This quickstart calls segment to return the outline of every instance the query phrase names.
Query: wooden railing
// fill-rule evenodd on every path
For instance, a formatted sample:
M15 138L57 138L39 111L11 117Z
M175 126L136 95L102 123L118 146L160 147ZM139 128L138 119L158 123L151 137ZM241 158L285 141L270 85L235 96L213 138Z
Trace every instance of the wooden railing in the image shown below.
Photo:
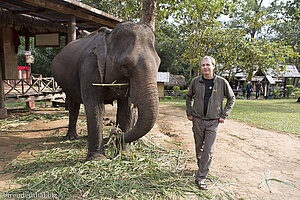
M5 96L8 97L12 95L29 95L47 93L52 93L59 92L62 90L61 89L56 82L53 77L48 77L44 78L40 75L38 76L33 76L32 75L30 79L10 80L4 80Z
M47 77L43 78L42 75L32 75L29 79L7 80L3 81L4 85L5 101L5 103L24 102L35 100L37 100L50 99L50 100L64 96L61 89L56 82L53 77Z

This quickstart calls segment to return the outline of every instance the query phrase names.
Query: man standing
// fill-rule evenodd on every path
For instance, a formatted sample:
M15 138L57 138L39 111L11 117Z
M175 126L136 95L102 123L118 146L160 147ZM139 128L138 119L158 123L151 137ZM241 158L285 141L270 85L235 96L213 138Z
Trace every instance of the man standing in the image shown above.
M186 97L186 111L188 119L193 122L193 128L192 128L194 135L198 168L195 181L199 188L204 190L207 189L206 180L212 159L212 155L216 138L217 130L219 123L223 123L226 118L230 113L233 107L235 100L234 94L227 80L219 76L215 75L213 71L215 67L215 59L210 56L205 56L201 61L201 66L202 76L195 77L192 81L189 87L189 90ZM223 108L223 100L224 96L228 99L224 109ZM192 100L194 99L193 108L192 105Z
M262 85L259 80L258 81L255 85L256 97L256 99L259 99L260 93L260 92L262 89Z
M247 95L247 99L251 100L249 99L251 99L251 94L253 91L253 86L250 81L247 83L246 89Z

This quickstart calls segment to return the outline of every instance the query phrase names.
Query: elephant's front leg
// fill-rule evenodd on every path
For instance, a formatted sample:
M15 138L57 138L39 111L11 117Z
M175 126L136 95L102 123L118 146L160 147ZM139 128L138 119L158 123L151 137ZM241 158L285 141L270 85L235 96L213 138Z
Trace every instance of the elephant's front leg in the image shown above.
M125 98L121 100L118 100L117 103L117 118L116 120L117 124L121 130L125 133L129 131L134 125L134 124L136 121L136 109L130 101L129 98Z
M107 157L105 157L103 139L103 125L102 121L104 113L104 103L95 103L94 101L90 101L86 103L85 104L85 108L87 120L88 138L88 152L87 156L86 161L90 160L99 159L103 159Z

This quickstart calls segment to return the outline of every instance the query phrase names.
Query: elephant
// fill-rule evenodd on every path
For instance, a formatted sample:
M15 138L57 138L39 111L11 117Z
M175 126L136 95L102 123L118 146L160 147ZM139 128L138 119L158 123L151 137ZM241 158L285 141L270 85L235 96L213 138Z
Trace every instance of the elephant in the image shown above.
M124 133L123 140L124 143L130 143L142 137L150 131L154 125L158 114L158 103L157 74L160 63L160 59L154 47L155 37L153 30L147 25L130 22L121 22L112 30L102 27L88 36L71 42L65 46L53 60L51 64L51 71L56 81L66 95L66 101L69 111L69 122L68 131L66 136L70 139L77 139L76 125L80 108L80 104L84 104L87 122L88 142L88 151L86 160L100 159L105 158L103 139L103 118L105 105L117 100L117 123ZM132 112L132 104L138 109L138 116L136 122L134 122ZM119 84L123 84L126 86L115 86L110 83ZM104 86L95 86L94 83L99 83Z

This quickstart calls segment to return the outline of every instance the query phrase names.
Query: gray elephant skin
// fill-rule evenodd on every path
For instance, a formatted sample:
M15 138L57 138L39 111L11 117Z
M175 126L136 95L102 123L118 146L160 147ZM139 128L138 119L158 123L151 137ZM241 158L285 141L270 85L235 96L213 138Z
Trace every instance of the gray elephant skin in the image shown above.
M87 37L72 42L62 49L60 53L53 59L51 66L52 74L67 96L67 103L69 110L69 125L67 135L68 139L74 139L78 137L76 131L76 125L81 102L83 104L86 112L88 135L88 152L86 160L88 160L104 158L103 129L103 119L105 104L117 100L117 123L124 133L124 139L125 143L129 143L138 139L143 136L151 130L156 120L158 112L158 104L157 73L160 61L154 46L155 37L151 28L146 25L129 22L124 22L119 24L111 31L105 28L101 28ZM129 83L129 86L94 86L93 83ZM138 112L138 118L133 126L132 104L136 105Z

